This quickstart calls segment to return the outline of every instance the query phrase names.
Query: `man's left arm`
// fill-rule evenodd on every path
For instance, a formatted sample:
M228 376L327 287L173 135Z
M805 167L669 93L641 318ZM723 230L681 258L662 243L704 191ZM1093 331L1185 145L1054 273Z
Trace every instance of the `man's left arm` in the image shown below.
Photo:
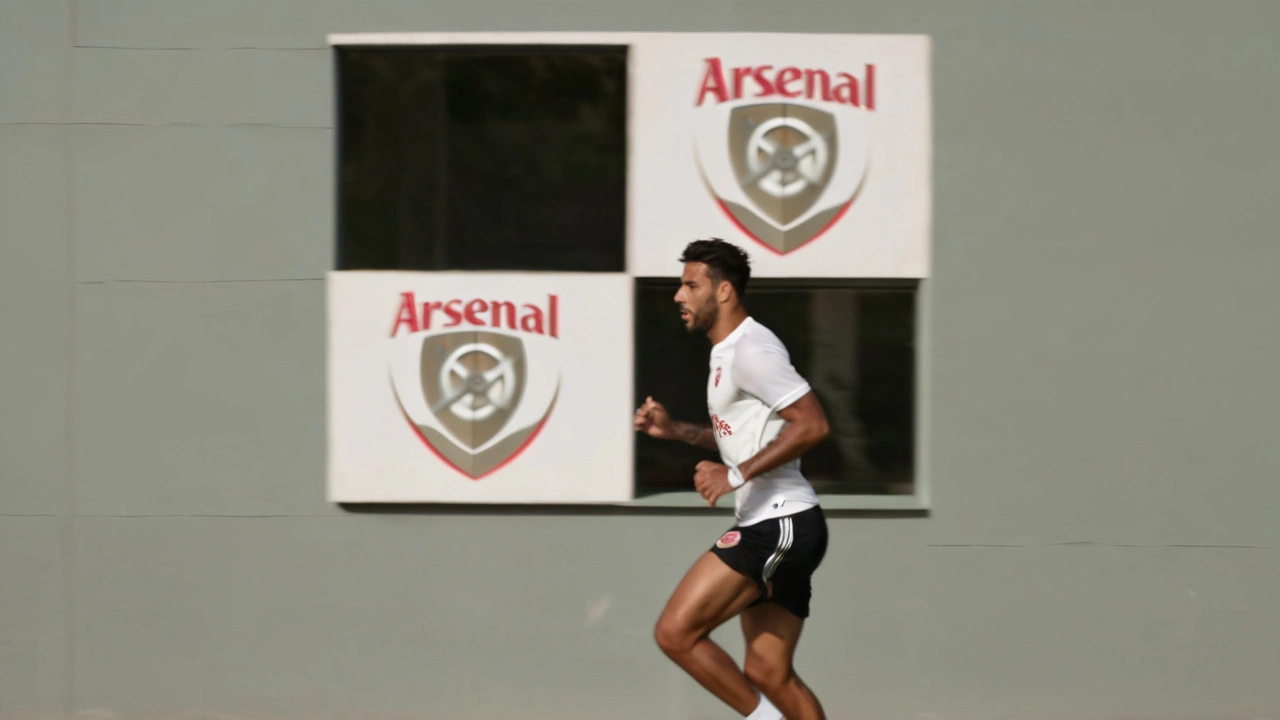
M698 464L694 486L713 507L719 498L752 479L799 457L824 440L829 434L828 422L820 403L806 381L796 371L784 354L767 350L756 350L738 355L733 368L735 382L746 392L772 408L787 422L776 438L754 456L738 465L736 471L721 464L707 461Z
M829 425L823 407L811 389L795 402L776 413L788 422L775 439L754 456L737 466L745 482L798 458L823 441L829 435Z

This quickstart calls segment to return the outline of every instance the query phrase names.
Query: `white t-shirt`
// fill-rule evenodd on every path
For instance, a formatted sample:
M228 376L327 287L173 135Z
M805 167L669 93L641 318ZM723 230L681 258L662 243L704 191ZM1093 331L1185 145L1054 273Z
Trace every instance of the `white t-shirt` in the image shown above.
M808 393L811 386L792 366L787 349L772 331L748 317L728 336L712 348L710 355L710 374L707 387L708 409L719 452L725 464L734 467L751 458L777 437L786 423L777 413ZM818 496L800 470L800 460L796 459L750 480L734 492L737 524L747 526L770 518L790 515L818 504Z

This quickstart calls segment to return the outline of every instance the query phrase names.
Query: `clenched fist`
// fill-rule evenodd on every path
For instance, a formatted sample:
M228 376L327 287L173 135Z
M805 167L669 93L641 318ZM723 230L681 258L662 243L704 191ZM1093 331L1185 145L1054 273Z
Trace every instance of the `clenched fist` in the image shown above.
M657 439L672 439L672 421L664 406L656 401L651 397L647 397L645 403L635 412L635 429Z
M719 498L735 490L729 480L728 469L725 465L709 461L702 461L697 464L694 480L696 490L707 500L710 506L714 506Z

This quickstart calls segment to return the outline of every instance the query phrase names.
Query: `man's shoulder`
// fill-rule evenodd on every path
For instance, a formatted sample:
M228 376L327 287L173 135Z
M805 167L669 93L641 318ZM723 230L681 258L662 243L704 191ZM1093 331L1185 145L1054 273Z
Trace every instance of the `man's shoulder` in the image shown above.
M785 345L779 337L768 327L758 321L752 319L750 326L746 328L737 346L738 353L757 351L763 351L780 352L784 354L789 354Z
M734 377L744 382L753 382L749 379L753 377L757 383L765 378L784 375L791 369L791 357L785 345L767 326L756 323L739 339L732 361Z

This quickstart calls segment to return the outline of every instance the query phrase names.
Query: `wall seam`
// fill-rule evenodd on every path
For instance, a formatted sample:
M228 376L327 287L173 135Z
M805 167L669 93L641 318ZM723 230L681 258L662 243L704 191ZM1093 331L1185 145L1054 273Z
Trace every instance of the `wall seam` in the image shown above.
M76 482L74 430L76 354L76 256L77 236L75 215L76 201L74 142L74 128L69 122L74 116L75 49L77 37L77 0L68 0L68 41L64 82L63 130L62 135L67 205L67 342L66 367L67 391L64 415L64 515L62 525L62 561L65 596L64 621L66 664L63 693L63 713L66 720L73 720L76 715L76 690L78 682L77 633L76 611L77 605Z

